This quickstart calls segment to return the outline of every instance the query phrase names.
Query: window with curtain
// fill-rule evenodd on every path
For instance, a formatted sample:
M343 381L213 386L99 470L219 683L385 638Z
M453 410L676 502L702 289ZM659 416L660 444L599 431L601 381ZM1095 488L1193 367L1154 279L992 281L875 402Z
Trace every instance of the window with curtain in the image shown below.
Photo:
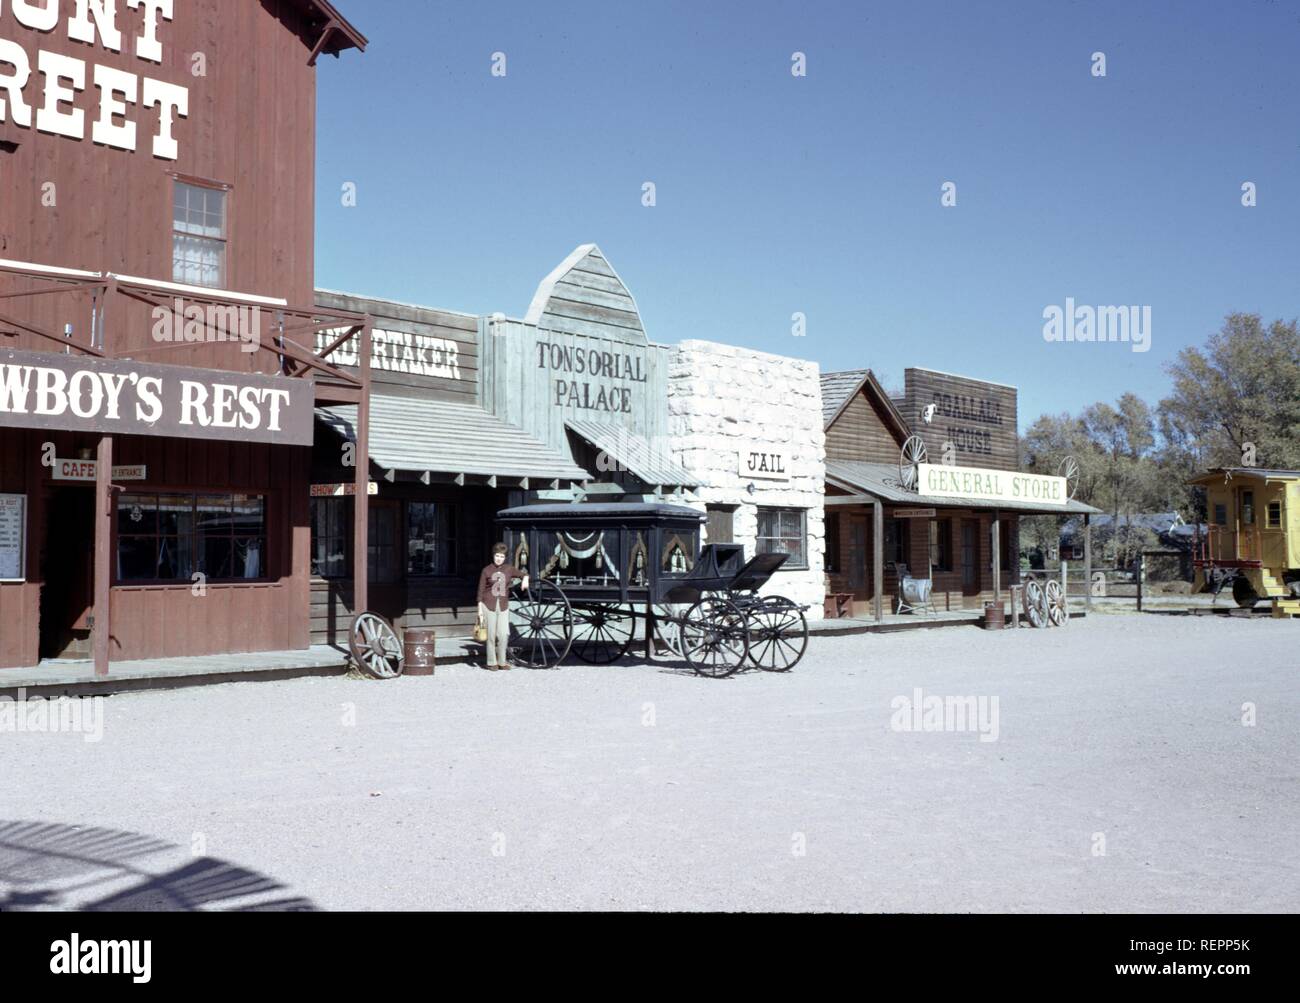
M173 281L191 285L218 288L226 288L227 226L227 192L224 188L195 185L177 180L174 187L173 222Z
M117 581L122 582L190 582L198 572L211 581L257 580L266 576L266 502L264 496L237 494L122 493L117 499Z
M407 506L407 574L411 576L450 576L457 574L457 534L458 516L456 503L450 502L409 502Z
M756 553L784 553L789 555L787 562L782 566L787 569L804 569L808 568L806 542L806 513L804 509L784 508L761 508L757 510L757 530Z

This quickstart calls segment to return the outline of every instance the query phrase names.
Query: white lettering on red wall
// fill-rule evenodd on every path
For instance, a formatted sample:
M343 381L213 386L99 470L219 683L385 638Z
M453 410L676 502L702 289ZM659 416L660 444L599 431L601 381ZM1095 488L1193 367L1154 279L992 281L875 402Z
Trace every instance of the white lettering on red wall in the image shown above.
M48 35L59 30L61 0L7 0L0 0L0 124L10 120L17 126L78 140L90 137L94 143L134 152L138 146L137 125L148 124L153 156L169 160L179 159L179 145L174 135L175 118L189 116L189 89L149 76L39 48L34 65L27 51L13 39L15 28ZM77 0L64 28L69 39L115 53L126 53L145 63L162 64L164 52L159 36L160 24L172 20L175 0Z

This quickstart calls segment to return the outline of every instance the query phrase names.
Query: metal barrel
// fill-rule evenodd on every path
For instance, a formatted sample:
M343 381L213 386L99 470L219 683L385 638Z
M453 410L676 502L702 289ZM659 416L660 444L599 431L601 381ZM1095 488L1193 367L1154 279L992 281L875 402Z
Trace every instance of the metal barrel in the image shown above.
M404 674L418 676L435 674L435 650L436 630L429 628L409 628L404 631Z
M1003 603L988 602L984 603L984 629L1004 629L1005 625L1006 612Z

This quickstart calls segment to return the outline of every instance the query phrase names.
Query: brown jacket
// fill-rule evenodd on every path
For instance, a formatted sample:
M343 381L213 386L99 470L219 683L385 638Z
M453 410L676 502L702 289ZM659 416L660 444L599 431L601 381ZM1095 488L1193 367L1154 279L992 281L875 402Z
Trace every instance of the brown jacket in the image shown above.
M509 609L508 595L512 578L522 578L526 573L507 563L500 565L490 564L481 571L478 586L478 602L492 611L504 611Z

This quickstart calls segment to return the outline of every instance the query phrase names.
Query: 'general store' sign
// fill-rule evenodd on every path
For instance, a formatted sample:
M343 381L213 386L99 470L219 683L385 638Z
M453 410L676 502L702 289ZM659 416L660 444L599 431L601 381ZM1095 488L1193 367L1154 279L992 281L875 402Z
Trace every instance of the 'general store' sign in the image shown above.
M314 387L312 381L76 356L0 350L0 427L50 429L309 446L313 439Z
M1069 498L1066 479L1062 477L977 468L939 465L923 463L919 465L919 493L930 496L1037 504L1052 506L1065 506Z

